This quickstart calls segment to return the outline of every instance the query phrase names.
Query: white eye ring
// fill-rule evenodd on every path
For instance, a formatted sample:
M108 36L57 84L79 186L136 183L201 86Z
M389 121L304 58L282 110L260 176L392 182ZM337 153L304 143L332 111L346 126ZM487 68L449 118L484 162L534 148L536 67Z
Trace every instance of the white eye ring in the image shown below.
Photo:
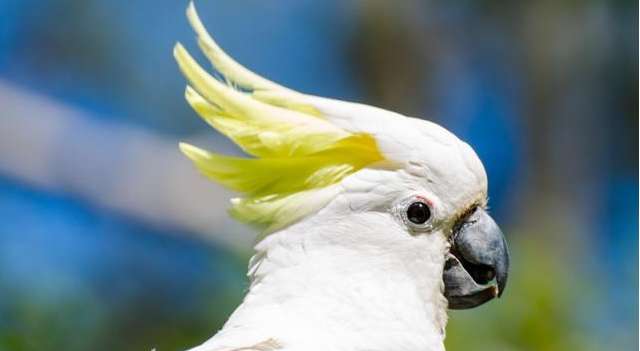
M434 208L431 202L423 197L419 196L412 196L398 203L395 207L395 213L410 230L415 233L427 232L433 229Z

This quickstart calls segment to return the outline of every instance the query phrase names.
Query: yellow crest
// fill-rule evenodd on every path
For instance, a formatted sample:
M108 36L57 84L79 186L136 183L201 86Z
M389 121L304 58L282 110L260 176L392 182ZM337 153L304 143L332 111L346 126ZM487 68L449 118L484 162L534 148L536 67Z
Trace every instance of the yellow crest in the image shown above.
M374 138L369 134L348 132L324 119L321 113L312 106L301 102L304 95L288 89L259 76L240 65L227 55L208 34L191 3L187 11L187 16L198 37L200 47L215 69L225 79L224 83L215 78L200 66L178 42L174 49L174 55L189 83L185 93L187 101L204 120L221 133L228 137L251 157L242 158L226 156L203 150L189 144L181 143L180 148L195 164L202 173L211 179L241 194L240 198L233 199L231 213L237 219L260 227L269 232L279 229L292 223L325 205L335 193L326 190L347 176L382 159Z

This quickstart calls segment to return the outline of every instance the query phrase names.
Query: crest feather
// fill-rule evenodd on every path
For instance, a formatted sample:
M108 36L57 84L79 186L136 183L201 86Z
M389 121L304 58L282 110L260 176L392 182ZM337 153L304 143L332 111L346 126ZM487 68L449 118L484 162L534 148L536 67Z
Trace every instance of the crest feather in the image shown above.
M174 49L174 55L189 84L185 92L186 99L196 112L210 125L233 141L253 158L231 157L203 150L189 144L181 143L180 148L185 155L190 158L204 175L228 188L241 193L242 197L233 199L231 213L237 219L261 227L267 232L279 229L322 207L337 194L337 183L350 174L379 161L383 158L372 135L344 130L324 118L316 108L304 102L304 95L288 89L259 76L240 65L225 53L207 33L191 2L187 11L188 18L198 37L199 45L216 70L227 83L221 82L202 68L178 42Z

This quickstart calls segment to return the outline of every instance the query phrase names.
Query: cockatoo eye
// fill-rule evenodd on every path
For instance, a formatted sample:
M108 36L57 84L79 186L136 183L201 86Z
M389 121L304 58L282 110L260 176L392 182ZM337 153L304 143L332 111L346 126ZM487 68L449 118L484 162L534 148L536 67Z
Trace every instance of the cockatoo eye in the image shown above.
M396 217L401 220L410 232L414 234L426 233L431 231L434 225L434 221L436 217L436 213L432 202L421 196L411 196L396 203L393 207L393 212Z
M431 215L431 211L428 205L422 202L412 202L408 207L406 211L406 217L411 223L419 225L423 225L425 223L430 219Z

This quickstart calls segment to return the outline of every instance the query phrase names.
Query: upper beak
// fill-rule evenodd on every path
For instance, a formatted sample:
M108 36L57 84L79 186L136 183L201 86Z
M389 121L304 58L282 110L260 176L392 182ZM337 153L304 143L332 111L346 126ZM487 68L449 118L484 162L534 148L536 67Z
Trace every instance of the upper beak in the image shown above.
M509 253L505 238L495 221L482 208L478 208L457 226L458 230L452 234L452 245L445 266L443 277L445 285L445 295L449 302L449 308L456 309L463 309L475 307L502 295L507 283L509 263ZM496 284L488 284L495 278Z

